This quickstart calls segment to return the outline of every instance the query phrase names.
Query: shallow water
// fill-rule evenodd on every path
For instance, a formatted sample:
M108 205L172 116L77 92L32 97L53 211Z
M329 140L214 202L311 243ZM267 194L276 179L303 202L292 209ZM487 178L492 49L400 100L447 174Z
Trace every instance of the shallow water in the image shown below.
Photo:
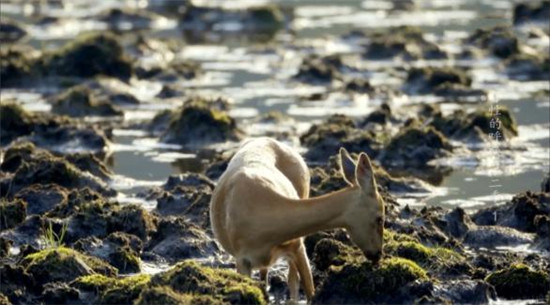
M419 25L428 37L445 42L451 50L457 37L464 37L479 27L510 23L510 10L515 1L484 1L464 0L442 1L416 1L417 10L407 11L391 10L396 4L390 1L342 1L336 6L329 1L311 0L299 2L282 0L276 2L285 7L294 7L293 33L298 47L258 50L254 43L246 39L229 36L228 41L201 43L187 42L187 47L171 55L200 62L206 73L198 79L177 83L183 87L194 87L198 91L230 96L234 103L231 113L244 125L253 117L271 110L283 111L295 119L299 130L305 130L312 123L317 122L331 114L338 113L363 117L382 102L358 96L328 94L328 99L306 105L296 101L301 97L324 92L326 88L316 85L298 85L286 79L295 72L303 54L313 50L322 54L346 53L351 54L357 53L356 44L335 37L354 29L371 30L400 25ZM550 121L548 99L528 97L528 92L550 87L548 82L519 83L503 80L494 74L495 65L490 63L471 62L465 64L473 67L474 87L488 89L498 102L512 109L520 126L519 146L529 144L528 152L536 149L536 153L517 153L521 161L519 166L515 161L507 163L499 170L479 169L484 160L452 164L455 170L445 177L439 186L447 191L416 205L424 204L450 206L459 205L469 208L491 205L491 200L474 200L484 196L491 196L495 189L491 187L498 178L498 193L513 194L523 190L538 190L542 177L549 167L548 159L550 132L544 132ZM44 17L58 17L66 21L43 26L29 26L29 43L47 49L52 48L82 32L106 28L106 24L93 19L83 22L74 22L75 18L94 15L111 7L144 7L157 5L160 1L73 1L66 7L40 2L3 1L2 15L17 20L30 20L34 13ZM189 152L178 148L155 145L140 135L127 132L116 136L109 163L117 174L141 181L163 182L168 175L188 171L200 171L204 165ZM128 89L145 103L134 109L126 109L125 120L150 119L158 110L177 107L178 102L160 101L153 97L161 90L161 84L134 81ZM2 98L14 96L31 111L49 111L48 105L35 90L2 90ZM174 21L164 19L153 24L147 34L153 37L167 37L179 39L181 34ZM372 83L391 84L392 80L386 74L369 71ZM368 62L357 59L352 65L394 66L403 64L398 62ZM287 30L281 30L274 39L284 45L290 34ZM250 1L232 1L232 5L250 5ZM539 126L537 135L533 140L531 126ZM542 41L543 48L548 49L549 41ZM156 60L146 55L142 60ZM425 101L431 97L419 97ZM264 126L266 132L270 126Z
M175 83L184 87L194 87L196 91L228 96L233 100L232 116L236 117L242 126L249 126L251 118L271 110L282 111L296 120L285 128L297 128L300 132L333 113L340 113L362 118L383 102L363 96L352 96L341 94L329 94L326 99L309 103L298 102L299 98L327 91L322 85L299 85L286 79L295 73L303 53L314 51L322 54L357 53L357 44L335 37L354 29L374 30L397 25L417 25L436 40L445 40L451 49L456 38L464 37L477 28L510 22L509 11L515 1L417 1L417 11L394 11L392 1L343 1L336 7L328 1L314 0L300 2L278 1L284 7L293 7L295 16L292 25L298 48L291 48L258 50L253 42L242 39L231 39L220 43L196 44L192 42L172 56L199 61L206 73L195 80ZM543 176L548 170L550 164L548 160L550 133L547 129L550 120L548 99L529 97L529 92L550 88L548 82L522 83L507 81L494 74L495 64L490 62L467 62L463 64L473 67L474 87L488 89L497 103L510 107L521 127L517 147L528 147L526 151L517 152L511 162L501 162L501 168L487 166L486 158L504 158L501 154L470 162L468 155L462 160L449 161L454 171L444 177L438 186L442 191L425 199L403 201L416 206L424 205L459 206L470 209L501 203L511 195L524 190L538 190ZM129 194L137 189L164 181L168 175L204 169L204 163L194 157L193 152L174 147L159 145L139 132L123 131L116 132L109 163L115 173L135 181L134 187L116 185L119 190ZM119 1L77 1L69 7L63 8L42 3L26 4L8 0L3 6L2 15L21 20L30 19L30 12L39 12L44 16L66 17L91 16L110 7L121 6ZM129 121L152 118L157 111L178 106L178 101L160 100L154 97L161 89L161 83L134 80L127 89L143 102L138 108L126 109L125 119ZM46 48L52 48L82 32L106 27L99 21L88 20L90 24L68 23L54 24L46 27L31 26L29 43ZM48 111L49 107L35 90L3 90L2 98L15 97L27 108L34 111ZM160 25L154 24L148 34L153 37L180 38L175 24L165 22ZM398 62L375 62L356 59L350 65L384 68L403 64ZM386 74L367 70L373 84L392 84L392 79ZM251 126L251 134L258 135L284 126ZM284 45L288 39L289 31L281 30L275 39ZM147 1L126 1L124 5L131 7L148 6ZM410 101L428 101L430 96L404 97ZM231 1L235 5L247 5L247 1ZM399 100L393 100L389 104L400 105ZM549 42L542 41L547 50ZM156 60L146 56L142 60Z

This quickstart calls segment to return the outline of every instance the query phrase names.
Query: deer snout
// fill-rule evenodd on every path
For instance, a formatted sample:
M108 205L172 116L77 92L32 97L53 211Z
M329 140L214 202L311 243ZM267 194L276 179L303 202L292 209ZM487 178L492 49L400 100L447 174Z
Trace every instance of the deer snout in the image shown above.
M369 259L374 264L378 264L383 254L382 250L377 252L366 252L364 253L367 259Z

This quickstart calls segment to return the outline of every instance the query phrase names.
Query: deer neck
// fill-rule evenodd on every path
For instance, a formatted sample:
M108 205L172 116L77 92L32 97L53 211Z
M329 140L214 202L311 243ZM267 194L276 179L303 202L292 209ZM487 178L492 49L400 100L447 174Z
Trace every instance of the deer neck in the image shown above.
M276 233L278 241L283 242L305 236L323 230L346 227L345 213L356 200L358 195L356 187L350 187L325 195L308 199L292 200L284 212L284 216L280 218L281 229Z

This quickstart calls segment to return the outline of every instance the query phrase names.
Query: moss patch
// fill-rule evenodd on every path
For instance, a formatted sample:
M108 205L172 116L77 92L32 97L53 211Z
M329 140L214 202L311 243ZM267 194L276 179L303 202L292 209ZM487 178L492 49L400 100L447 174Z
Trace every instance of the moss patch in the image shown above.
M424 281L430 280L425 270L412 261L401 258L390 258L382 260L378 266L374 266L369 262L347 264L342 267L332 267L328 275L326 280L319 289L314 298L314 302L323 303L331 303L345 300L349 303L371 303L386 297L389 294L395 294L404 286L417 280Z
M384 248L387 253L400 257L409 259L426 268L433 270L437 270L454 267L456 264L460 264L464 262L464 257L458 253L450 249L440 247L430 248L432 247L427 247L416 241L403 241L399 242L390 242L386 244Z
M201 266L192 261L188 260L177 265L170 270L153 277L152 282L155 285L168 285L177 292L184 293L207 295L221 301L228 302L232 304L266 304L265 296L260 288L259 284L247 277L238 274L233 271L225 269L219 269Z
M165 286L156 287L148 288L142 291L135 303L137 305L161 304L166 305L216 305L227 304L219 300L213 298L209 296L203 295L181 294L176 292L169 287Z
M115 278L97 274L92 274L94 275L83 276L76 279L72 284L74 286L80 289L96 292L99 298L99 303L106 304L131 304L136 299L137 299L140 293L150 282L150 275L143 274L121 278Z
M318 270L325 271L331 266L341 266L350 262L359 262L365 260L362 253L356 248L347 245L337 240L330 238L324 238L315 244L312 261Z
M118 269L120 273L139 273L141 269L140 259L135 252L128 247L117 248L119 249L109 255L109 259L110 263Z
M198 97L186 101L182 107L171 114L171 121L166 131L161 138L164 142L183 144L182 145L199 142L203 143L220 142L231 140L239 140L243 134L237 127L236 122L233 118L229 116L225 110L216 105L216 101Z
M486 281L495 287L498 296L510 299L535 298L543 298L550 288L549 277L548 273L541 271L535 271L523 264L515 264L507 268L503 269L490 274L486 279Z
M26 271L34 275L36 282L45 283L55 281L67 282L84 275L89 275L95 272L108 275L117 275L117 270L100 259L80 253L72 249L62 247L44 250L26 256L23 261Z

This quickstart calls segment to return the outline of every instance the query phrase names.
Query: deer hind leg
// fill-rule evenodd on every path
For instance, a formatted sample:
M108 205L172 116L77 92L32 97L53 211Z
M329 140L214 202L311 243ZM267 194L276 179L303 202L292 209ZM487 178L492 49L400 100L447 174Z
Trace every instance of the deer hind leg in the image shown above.
M294 257L295 257L294 261L301 279L302 286L305 292L308 301L311 301L314 294L314 286L313 279L310 266L305 247L302 240L300 240L300 246L296 249Z
M290 298L291 301L298 301L299 299L299 287L300 289L299 280L299 273L296 265L294 261L292 260L288 260L289 268L287 280L288 288L289 288Z
M267 293L269 289L268 272L268 268L261 268L260 271L260 280L266 293Z

